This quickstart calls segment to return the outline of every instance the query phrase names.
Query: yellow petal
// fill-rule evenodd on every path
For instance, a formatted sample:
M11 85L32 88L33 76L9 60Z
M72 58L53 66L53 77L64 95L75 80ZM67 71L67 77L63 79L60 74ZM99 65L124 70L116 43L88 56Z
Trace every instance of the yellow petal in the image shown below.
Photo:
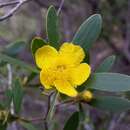
M49 70L42 70L40 73L40 81L43 86L47 89L51 89L52 87L51 86L53 82L52 76L51 78L50 76L50 72L47 71Z
M76 85L80 85L86 81L90 75L91 71L91 67L87 64L86 63L82 63L77 67L72 69L71 72L71 80L72 84Z
M67 81L63 80L56 80L54 83L55 86L58 91L62 93L71 97L76 97L78 93L77 92L75 88Z
M47 66L46 67L50 65L51 65L54 60L53 60L58 54L57 50L54 48L48 45L46 45L42 47L37 50L35 54L36 63L39 68L42 68L43 66Z
M65 59L69 60L69 62L75 64L79 64L82 60L83 62L83 60L85 56L85 54L83 50L80 46L72 44L73 43L64 43L61 47L59 52L62 58L63 57Z

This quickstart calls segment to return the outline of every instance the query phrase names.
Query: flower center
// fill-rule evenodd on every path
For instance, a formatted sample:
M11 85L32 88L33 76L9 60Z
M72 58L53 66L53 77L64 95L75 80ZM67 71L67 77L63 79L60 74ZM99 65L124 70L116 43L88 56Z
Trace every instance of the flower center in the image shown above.
M50 76L54 78L54 80L61 79L67 79L68 75L66 72L67 70L67 66L62 64L58 65L57 65L55 69L54 68L52 75Z
M66 69L66 66L64 65L59 65L56 67L57 71L62 72Z

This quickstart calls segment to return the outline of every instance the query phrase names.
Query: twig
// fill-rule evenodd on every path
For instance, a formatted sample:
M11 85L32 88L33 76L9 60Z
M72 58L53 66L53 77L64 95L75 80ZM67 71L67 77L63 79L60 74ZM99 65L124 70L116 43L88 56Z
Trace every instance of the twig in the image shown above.
M33 122L40 121L44 121L44 118L42 117L36 117L32 118L34 117L26 119L22 117L18 118L20 117L15 117L19 119L18 120L26 122Z
M66 104L72 104L77 102L78 101L71 100L68 100L64 101L56 105L56 107L59 107Z
M8 74L8 87L11 91L12 89L12 69L10 64L7 64ZM11 103L11 107L10 111L13 116L14 113L14 109L13 102Z
M2 21L9 18L9 17L13 16L13 15L25 2L30 1L32 0L19 0L16 6L6 14L5 15L0 17L0 21ZM8 3L1 4L2 7L7 6L9 6L9 3ZM14 4L13 1L12 3ZM11 3L10 2L10 4L11 4Z
M57 17L59 15L62 8L65 0L61 0L61 2L59 8L57 12Z
M48 0L34 0L34 2L36 2L39 6L44 8L48 8L50 4ZM57 10L59 9L59 5L57 1L56 0L54 5ZM66 11L68 9L66 8L68 7L64 6L63 5L62 10Z
M116 121L117 115L114 115L112 120L111 121L109 125L108 130L114 130L116 126Z
M54 92L53 92L48 96L47 109L44 119L44 124L45 130L48 130L47 118L50 108L51 96L52 96Z
M11 91L12 89L12 81L13 77L12 68L10 64L7 64L8 74L8 86ZM11 103L10 110L10 112L13 116L15 114L13 100ZM18 129L15 127L17 127L15 123L13 124L12 125L12 129L15 129L13 130Z
M120 123L124 118L127 114L127 112L122 112L119 116L118 121L117 119L117 124L121 124Z
M52 99L53 100L49 99L51 100L50 103L50 105L51 103L50 108L48 112L46 120L48 121L52 121L51 120L53 117L55 110L55 108L59 94L59 92L55 92L57 93L54 93L54 95Z
M47 116L50 108L51 96L52 96L54 92L53 92L49 94L51 95L48 96L47 109L44 119L45 121L47 118Z
M2 3L0 4L0 8L2 8L8 6L14 5L19 3L19 1L12 1L10 2Z

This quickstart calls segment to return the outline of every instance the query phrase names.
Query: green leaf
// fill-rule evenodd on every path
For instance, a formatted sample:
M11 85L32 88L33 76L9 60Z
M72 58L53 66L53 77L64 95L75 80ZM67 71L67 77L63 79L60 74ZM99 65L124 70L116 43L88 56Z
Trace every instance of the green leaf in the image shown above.
M76 33L72 41L73 43L81 45L84 49L88 52L88 51L91 47L92 45L97 39L98 38L101 31L102 25L102 19L101 15L97 14L95 14L93 15L86 20L80 27Z
M12 90L9 90L9 89L5 91L6 100L5 103L5 107L9 109L10 107L13 96Z
M113 55L108 57L101 63L101 65L97 68L96 72L106 72L110 70L115 61L116 57Z
M35 126L28 122L20 122L21 125L28 130L37 130Z
M19 79L16 79L13 83L13 88L12 86L13 90L12 88L13 96L13 102L16 114L18 114L20 112L23 98L24 94L21 83L20 83Z
M79 121L79 112L74 112L68 120L65 125L63 130L77 130L78 129Z
M0 61L0 67L5 67L3 66L7 65L7 62L3 61Z
M5 97L6 97L5 101L0 101L0 110L4 110L8 108L9 109L11 104L12 98L12 91L8 89L5 91Z
M45 42L42 38L38 37L35 37L32 41L31 45L31 49L33 56L35 54L36 50L42 47L42 46L47 45L46 40Z
M86 115L84 111L83 107L81 103L79 103L79 115L80 121L84 121L86 117Z
M0 101L0 110L4 110L5 108L5 107L4 103Z
M59 41L60 37L59 37L58 22L58 17L54 6L50 6L47 13L46 25L46 29L48 38L50 44L56 48L60 47L59 46Z
M17 66L15 65L22 67L20 68L24 68L30 71L35 73L39 73L38 69L35 69L37 68L30 66L32 65L29 65L22 61L15 58L13 58L4 54L0 53L0 61L4 61L14 65Z
M83 85L84 87L85 85L88 90L88 88L92 89L95 89L103 91L116 92L122 92L129 91L130 89L130 76L124 75L125 74L113 73L94 73L96 74L92 75L90 79L84 84Z
M102 110L106 110L114 112L119 112L124 111L130 109L130 101L126 99L118 97L110 96L99 96L101 97L97 97L89 104L91 105Z
M7 128L7 123L3 124L2 120L1 122L0 120L0 130L6 130Z
M37 75L37 74L32 72L32 74L31 72L27 79L26 84L27 84L33 80Z
M25 44L26 46L25 42L21 41L16 41L18 42L12 43L6 46L6 48L5 48L3 53L4 53L11 56L15 56L20 53L20 50L21 52L23 48L24 50Z
M84 58L83 62L90 64L90 56L88 52L86 53L85 54L85 60Z

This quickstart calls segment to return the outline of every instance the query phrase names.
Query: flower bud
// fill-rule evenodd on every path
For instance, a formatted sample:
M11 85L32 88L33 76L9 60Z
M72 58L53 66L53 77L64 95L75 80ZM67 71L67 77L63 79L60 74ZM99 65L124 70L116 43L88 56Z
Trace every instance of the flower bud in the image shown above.
M7 112L5 111L1 111L0 109L0 120L4 120L6 116Z
M91 91L85 90L87 91L82 92L80 96L82 100L87 101L85 102L89 102L93 99L93 95Z

